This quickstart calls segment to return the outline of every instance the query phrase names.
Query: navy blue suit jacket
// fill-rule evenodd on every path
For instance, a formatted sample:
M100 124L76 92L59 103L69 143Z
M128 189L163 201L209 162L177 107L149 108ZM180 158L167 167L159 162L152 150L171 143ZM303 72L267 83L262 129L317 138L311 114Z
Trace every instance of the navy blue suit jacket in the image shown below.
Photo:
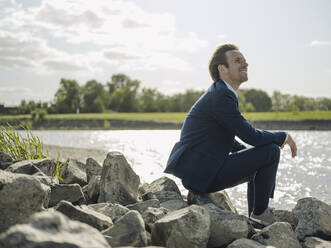
M192 185L201 192L206 192L216 176L230 152L234 152L245 148L246 147L235 140L235 135L245 142L253 146L261 146L267 144L273 143L281 146L285 140L286 136L286 132L272 132L255 129L242 115L239 110L237 97L226 85L221 79L211 85L208 89L191 108L183 124L181 132L180 141L175 144L172 150L164 172L172 174L182 179L184 185ZM180 159L184 152L199 154L204 158L196 160L196 157L191 161L183 163Z

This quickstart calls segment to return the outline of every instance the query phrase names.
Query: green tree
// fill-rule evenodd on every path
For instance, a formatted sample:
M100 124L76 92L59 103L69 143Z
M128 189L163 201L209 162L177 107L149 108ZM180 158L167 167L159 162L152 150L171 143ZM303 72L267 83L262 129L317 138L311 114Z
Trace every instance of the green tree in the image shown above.
M124 74L116 74L112 76L111 81L107 83L109 96L110 100L108 105L110 109L121 112L133 112L138 111L138 104L137 93L140 85L140 81L131 79Z
M251 89L246 89L248 90L243 90L243 93L245 97L247 103L251 103L253 106L255 111L258 112L266 112L271 111L272 107L272 103L271 99L266 92L265 92L261 90Z
M160 111L159 106L157 103L157 99L160 95L158 93L156 89L147 88L143 88L141 93L139 96L139 110L142 112L158 112Z
M107 104L106 102L107 98L107 93L103 85L95 80L90 80L83 86L82 91L83 106L82 110L83 112L92 113L99 113L104 112L105 108Z
M76 80L71 80L62 78L60 82L60 87L57 91L55 95L55 112L60 113L75 113L77 108L81 107L80 106L81 89Z

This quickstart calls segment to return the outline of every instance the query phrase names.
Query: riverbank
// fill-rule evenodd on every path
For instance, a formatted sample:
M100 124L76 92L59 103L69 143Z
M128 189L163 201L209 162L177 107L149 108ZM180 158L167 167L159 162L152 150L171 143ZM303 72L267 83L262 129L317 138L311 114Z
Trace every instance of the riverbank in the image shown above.
M22 118L8 119L0 118L0 125L5 125L8 123L13 126L18 126L22 124L29 127L30 129L39 130L120 130L124 129L129 130L144 130L148 129L161 130L174 130L181 129L183 122L179 121L142 120L112 119L47 119L37 122L33 122L27 118ZM270 130L319 130L317 131L326 130L331 130L331 119L304 119L300 120L249 120L255 128Z

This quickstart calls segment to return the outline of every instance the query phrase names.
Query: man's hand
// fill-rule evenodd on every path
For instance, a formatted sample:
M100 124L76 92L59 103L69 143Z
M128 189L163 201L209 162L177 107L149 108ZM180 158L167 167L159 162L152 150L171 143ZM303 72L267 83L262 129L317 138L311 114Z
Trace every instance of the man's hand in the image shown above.
M293 159L296 156L297 152L297 148L295 143L291 136L288 134L287 138L281 147L282 150L286 144L288 144L291 150L292 156Z

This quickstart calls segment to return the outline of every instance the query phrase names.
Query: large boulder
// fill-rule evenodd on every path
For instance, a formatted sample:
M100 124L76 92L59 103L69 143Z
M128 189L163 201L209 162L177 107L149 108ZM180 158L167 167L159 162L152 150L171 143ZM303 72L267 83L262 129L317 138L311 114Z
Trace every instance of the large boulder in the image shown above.
M149 207L158 208L160 207L160 203L159 200L155 199L151 199L146 201L133 204L127 205L126 206L127 208L131 210L135 210L139 212L141 214L149 208Z
M51 186L51 192L50 196L49 207L52 207L59 203L62 200L68 201L75 205L80 205L86 203L82 190L79 184L56 184Z
M251 226L247 217L240 215L235 214L227 210L223 210L219 208L213 204L210 203L202 206L209 212L211 219L211 230L210 237L208 243L208 247L223 247L229 244L233 241L237 239L244 238L248 238L249 234L253 232L253 228Z
M274 216L276 221L279 222L286 222L290 223L293 230L295 230L296 227L298 223L298 221L295 217L292 211L284 210L279 210L271 209L271 213L272 212Z
M160 206L169 210L169 211L173 211L188 207L189 205L184 200L180 199L174 199L172 200L168 200L161 203Z
M61 212L70 218L74 220L75 220L88 224L101 231L110 227L113 225L111 218L108 217L104 215L86 207L87 208L78 207L80 206L75 206L71 203L67 201L61 201L55 208L55 210Z
M0 233L6 230L10 226L18 223L22 223L31 215L36 212L42 211L46 207L48 206L50 190L51 188L41 183L33 176L26 175L20 174L15 174L8 172L0 170Z
M112 237L108 241L110 245L114 247L123 246L135 246L140 247L148 245L148 241L147 236L144 225L144 222L140 214L136 210L131 210L126 214L119 219L117 221L112 228L103 231L103 234Z
M100 191L100 186L101 176L92 175L88 183L87 188L87 194L89 199L91 203L97 203L99 197Z
M142 213L142 217L145 223L145 229L149 232L151 232L151 228L154 223L169 213L169 210L165 208L162 207L158 208L149 207L147 210Z
M301 248L301 246L298 240L297 239L295 234L290 224L286 222L276 222L271 225L264 228L259 232L256 234L252 236L252 239L264 245L270 246L274 246L278 248Z
M6 170L14 173L20 173L32 175L40 170L41 171L45 174L51 178L55 177L56 175L56 166L57 166L54 160L53 159L43 158L45 159L28 160L24 160L14 163L7 168Z
M315 237L306 237L303 242L302 245L303 248L331 248L331 242L323 240L319 238Z
M142 196L143 200L153 199L158 199L161 203L170 200L183 200L179 189L175 182L169 178L164 176L154 181L150 184L144 184L144 188L140 190L145 192L146 193Z
M265 246L253 240L248 239L244 238L242 238L234 241L229 245L225 248L268 248L273 248L273 246Z
M97 202L105 202L118 203L124 205L135 203L137 202L138 194L138 190L140 182L139 176L135 173L122 154L118 152L111 152L107 154L105 161L104 159L102 174L100 184L100 194Z
M180 248L202 248L207 247L208 240L210 235L210 217L208 211L201 207L196 205L192 205L186 208L171 212L153 224L151 232L152 238L152 245L158 245L167 247Z
M102 171L102 167L97 161L92 158L87 158L86 163L86 170L87 180L88 184L89 182L93 175L94 176L100 176Z
M32 216L27 224L22 224L13 226L0 235L0 248L11 248L15 247L26 248L66 248L70 247L81 248L110 248L107 242L99 231L92 227L86 224L71 220L62 214L56 211L52 213L48 212L43 212L37 213Z
M59 183L68 184L72 184L77 183L82 187L87 184L87 179L85 165L77 160L73 159L68 159L61 167L59 170L60 177L64 180Z
M120 218L130 211L129 209L119 204L105 203L97 203L99 204L94 204L88 205L88 208L90 208L97 212L101 213L111 218L114 223Z
M298 220L298 224L295 230L297 236L299 240L303 240L307 236L314 236L322 238L322 239L331 240L331 206L315 198L308 197L310 198L304 198L299 200L293 210L294 215Z

